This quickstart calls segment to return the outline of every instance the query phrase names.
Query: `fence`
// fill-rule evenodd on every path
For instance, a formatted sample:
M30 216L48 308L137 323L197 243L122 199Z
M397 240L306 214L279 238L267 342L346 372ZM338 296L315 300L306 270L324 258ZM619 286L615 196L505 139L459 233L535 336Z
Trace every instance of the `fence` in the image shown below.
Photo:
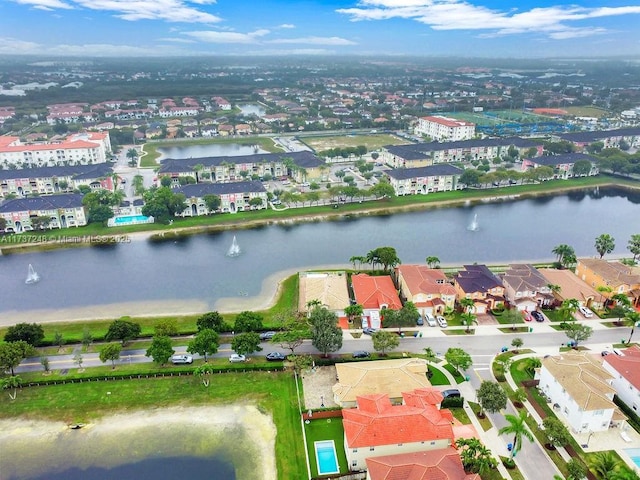
M314 477L310 480L365 480L367 476L365 472L354 472L356 473L338 474L328 475L322 476Z

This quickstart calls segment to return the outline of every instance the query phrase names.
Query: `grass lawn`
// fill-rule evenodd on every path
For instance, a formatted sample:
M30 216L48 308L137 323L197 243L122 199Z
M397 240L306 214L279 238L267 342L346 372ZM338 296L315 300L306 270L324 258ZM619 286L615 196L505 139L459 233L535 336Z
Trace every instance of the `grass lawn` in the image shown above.
M471 423L471 421L467 413L464 409L465 408L457 407L448 407L450 411L451 411L453 415L461 424L466 425Z
M362 145L366 146L368 151L378 150L385 145L402 145L412 143L395 135L383 134L372 134L370 135L350 135L328 136L308 136L310 137L299 136L300 140L313 149L318 152L335 148L341 148L356 147Z
M520 327L515 327L515 329L511 327L507 327L499 328L498 330L505 334L512 333L528 333L530 327L526 326L518 326Z
M442 332L447 335L472 335L475 333L475 329L472 328L468 331L464 328L460 329L443 329Z
M443 368L444 368L451 373L454 377L458 385L459 384L463 382L467 380L466 379L465 376L458 372L453 366L449 364L445 364Z
M573 115L577 116L588 117L594 117L598 118L609 115L609 111L595 107L589 106L570 106L563 109Z
M333 440L335 445L340 472L345 473L349 472L344 446L344 431L341 418L330 418L328 419L322 419L312 420L304 426L307 440L307 453L310 462L311 474L314 477L319 476L314 445L314 441Z
M560 310L556 309L552 310L549 310L543 309L543 312L546 317L552 322L561 322L563 321Z
M486 415L482 419L479 415L481 408L479 404L474 402L467 402L476 416L484 431L488 431L493 426L490 420Z
M446 385L450 385L450 382L446 376L442 372L439 368L429 364L428 369L431 374L429 378L430 383L435 386Z
M254 372L212 375L210 388L205 388L200 381L192 376L121 381L115 382L110 381L25 388L19 390L16 402L0 401L0 418L11 418L22 416L33 419L40 418L76 423L88 423L97 418L118 412L130 412L143 409L176 406L230 405L238 402L255 404L261 411L271 415L277 430L275 453L279 479L286 480L297 478L306 478L306 469L297 402L295 383L290 372Z

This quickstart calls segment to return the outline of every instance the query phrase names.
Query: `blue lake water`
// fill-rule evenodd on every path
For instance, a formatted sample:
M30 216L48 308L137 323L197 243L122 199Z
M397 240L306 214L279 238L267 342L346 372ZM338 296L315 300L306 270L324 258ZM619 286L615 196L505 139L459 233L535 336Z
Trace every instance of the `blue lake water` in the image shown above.
M228 144L216 144L181 146L176 146L160 147L156 149L161 155L159 158L160 161L167 158L180 159L226 156L237 156L250 155L269 152L251 144L242 144L239 139L238 143Z

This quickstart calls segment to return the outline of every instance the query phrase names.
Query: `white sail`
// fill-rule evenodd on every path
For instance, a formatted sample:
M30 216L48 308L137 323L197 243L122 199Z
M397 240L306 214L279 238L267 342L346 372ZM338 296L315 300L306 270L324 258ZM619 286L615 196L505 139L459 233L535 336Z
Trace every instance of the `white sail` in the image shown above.
M40 279L39 275L31 264L29 264L28 271L28 275L25 281L26 284L30 284L37 283Z

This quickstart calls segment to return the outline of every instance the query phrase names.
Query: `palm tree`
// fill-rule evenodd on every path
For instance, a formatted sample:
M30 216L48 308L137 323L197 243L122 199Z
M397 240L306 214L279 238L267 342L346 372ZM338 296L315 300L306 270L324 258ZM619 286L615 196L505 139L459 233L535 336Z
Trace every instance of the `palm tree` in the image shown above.
M574 315L580 306L579 301L576 299L570 298L572 299L565 299L562 303L559 310L560 310L561 316L564 321L569 321L574 320Z
M465 332L468 333L470 332L470 327L474 324L478 324L477 318L473 313L469 312L466 312L461 315L461 321L462 323L466 328Z
M431 347L427 347L423 349L425 353L425 358L428 363L434 362L437 358L436 354L432 348Z
M596 238L595 242L595 246L601 260L606 253L610 253L614 250L615 246L615 239L611 235L607 234L602 234Z
M200 377L205 387L208 387L210 383L210 377L214 370L210 364L205 364L198 367L194 370L194 374Z
M15 400L17 395L17 388L21 385L22 381L20 377L16 375L12 375L4 379L2 379L0 383L3 389L9 389L7 390L13 389L13 394L9 391L9 396L11 400Z
M522 441L523 437L532 442L534 441L534 437L528 429L526 425L527 412L523 410L518 416L510 414L505 415L505 419L510 423L498 431L498 435L509 434L513 434L513 446L510 453L510 458L513 459L515 452L520 450L522 446Z
M473 299L467 298L462 298L459 302L460 304L463 308L466 313L470 313L474 309L475 303Z
M624 321L626 325L631 327L630 335L626 343L630 344L632 338L635 330L636 325L640 324L640 313L630 309L624 318Z
M129 164L133 166L134 161L136 161L138 157L138 153L136 149L135 148L131 148L127 150L126 156L129 160Z
M609 480L640 480L640 476L635 472L625 465L626 466L622 466L619 470L614 471L611 475Z
M440 264L440 260L438 257L434 256L429 256L426 258L426 262L430 268L434 268Z
M564 265L566 257L575 256L575 250L570 246L565 244L561 244L554 247L551 252L557 256L557 262L562 265Z
M615 474L620 468L622 466L620 461L610 451L605 451L603 452L599 452L592 456L588 461L589 468L595 473L598 479L603 480L610 480L614 478Z

